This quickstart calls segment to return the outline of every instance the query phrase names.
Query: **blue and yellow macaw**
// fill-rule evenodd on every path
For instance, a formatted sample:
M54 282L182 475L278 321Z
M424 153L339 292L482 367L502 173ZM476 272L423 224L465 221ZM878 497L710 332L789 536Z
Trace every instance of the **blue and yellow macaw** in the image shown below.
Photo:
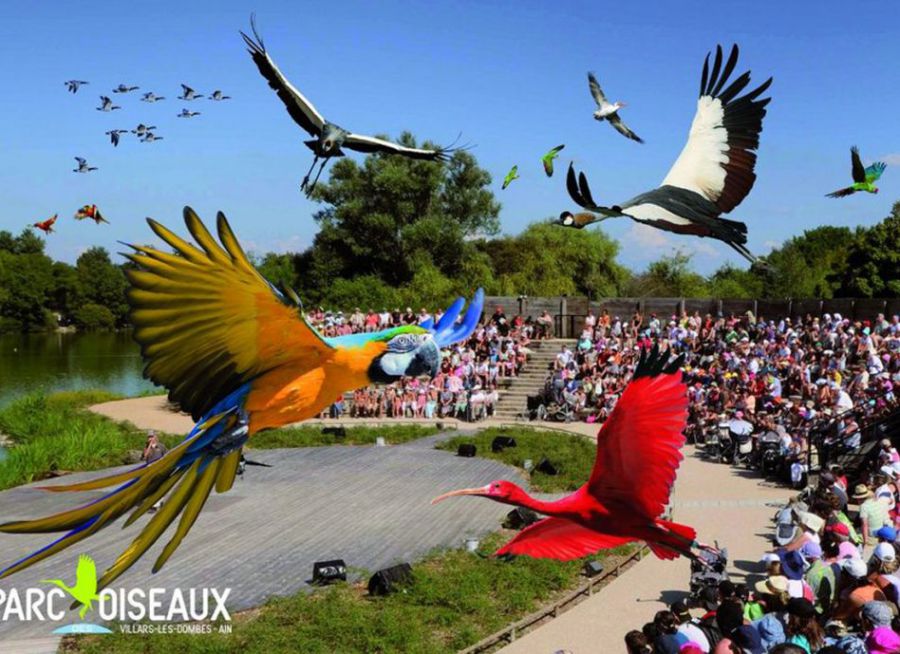
M437 375L441 359L440 349L470 336L482 313L483 292L479 289L460 322L465 300L458 298L437 323L401 326L379 332L324 338L305 320L296 295L289 287L276 288L255 269L243 251L222 213L217 214L218 243L190 207L184 209L185 223L200 249L149 218L150 228L177 253L172 254L150 247L130 245L134 252L126 255L137 267L127 270L134 336L146 361L145 376L169 390L169 397L198 422L182 442L159 460L122 473L72 485L45 487L52 491L80 491L118 486L93 503L41 519L10 522L0 525L0 531L11 533L67 532L53 543L0 571L0 579L30 566L94 534L131 510L127 527L165 496L167 500L99 580L97 590L104 588L134 564L181 515L177 528L153 566L153 573L162 568L193 525L214 486L219 494L232 488L243 446L256 432L312 418L345 392L377 382L389 383L403 376Z

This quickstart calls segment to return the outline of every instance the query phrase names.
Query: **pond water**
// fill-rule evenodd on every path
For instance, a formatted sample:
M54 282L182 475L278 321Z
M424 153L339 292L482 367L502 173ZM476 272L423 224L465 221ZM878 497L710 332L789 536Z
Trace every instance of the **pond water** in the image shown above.
M101 389L125 395L135 395L157 388L142 376L143 365L138 346L132 339L130 332L112 332L108 333L61 333L0 335L0 407L23 394L39 390L50 392L61 390ZM0 447L0 459L4 455Z

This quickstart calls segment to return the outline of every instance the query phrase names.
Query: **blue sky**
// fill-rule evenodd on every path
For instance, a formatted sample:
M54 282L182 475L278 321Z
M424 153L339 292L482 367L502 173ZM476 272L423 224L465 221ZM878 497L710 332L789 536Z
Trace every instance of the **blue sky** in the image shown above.
M335 2L221 0L214 2L159 2L147 5L113 2L7 3L0 27L0 122L0 146L6 156L0 191L5 206L0 227L18 233L25 225L59 212L58 232L48 239L49 254L70 261L92 244L118 251L117 241L154 242L143 219L147 215L179 228L181 208L188 203L207 219L223 209L247 247L256 251L301 249L313 241L315 204L303 198L297 186L311 161L305 138L259 75L238 35L253 10L270 53L283 71L329 119L356 132L395 135L406 129L437 142L451 142L459 132L494 178L504 233L518 233L529 223L571 208L562 173L546 180L539 159L548 148L565 143L558 171L572 160L589 175L596 199L619 202L659 184L683 145L695 108L703 56L717 43L741 45L738 72L750 68L756 83L774 75L753 192L729 217L748 223L750 250L761 253L806 228L824 224L853 226L878 222L900 196L900 73L900 4L868 2L862 12L840 1L636 2ZM622 220L603 224L622 245L621 262L638 269L676 247L695 253L695 266L705 273L739 257L722 243L666 234ZM822 195L849 183L849 145L859 145L865 161L888 157L881 193L831 201ZM596 71L610 98L628 101L623 118L647 143L632 143L593 119L585 71ZM102 133L110 128L132 128L140 122L157 125L162 141L145 145L128 136L116 150ZM206 94L219 87L234 99L223 103L177 101L181 81ZM121 81L169 98L152 105L109 93ZM84 203L97 203L113 224L75 223L71 214ZM95 111L101 92L118 100L124 109L108 114ZM86 176L71 172L77 154L101 169ZM523 177L501 193L502 177L515 162ZM73 97L62 84L71 77L91 81ZM174 117L185 106L203 113L190 121Z

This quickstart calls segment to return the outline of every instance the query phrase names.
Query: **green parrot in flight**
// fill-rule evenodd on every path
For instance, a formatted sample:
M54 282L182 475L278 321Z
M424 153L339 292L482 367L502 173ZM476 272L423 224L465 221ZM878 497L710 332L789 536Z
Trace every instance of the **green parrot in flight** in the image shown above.
M518 171L518 166L514 165L507 174L502 185L501 190L505 190L509 186L512 181L519 178Z
M882 162L876 162L869 166L864 168L861 161L857 147L853 146L851 150L852 176L854 183L850 186L828 194L826 197L837 198L845 197L861 191L872 193L878 193L879 189L874 184L881 176L887 165Z
M79 558L76 571L76 582L73 587L69 587L60 579L41 580L40 583L47 583L55 585L64 591L80 604L79 617L83 620L93 601L100 599L97 590L97 583L96 564L90 556L82 554Z
M542 161L545 173L548 177L552 177L554 171L553 160L558 157L558 153L566 146L564 144L555 147L549 151L542 157Z

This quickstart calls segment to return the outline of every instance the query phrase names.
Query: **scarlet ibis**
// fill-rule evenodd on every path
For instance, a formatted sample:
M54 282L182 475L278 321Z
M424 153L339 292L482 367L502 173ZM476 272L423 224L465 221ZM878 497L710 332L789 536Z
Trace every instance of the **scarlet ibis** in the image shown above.
M618 114L619 109L623 108L627 104L618 101L614 103L610 103L603 92L594 73L590 72L588 74L589 88L598 108L593 115L596 120L601 121L605 120L615 129L624 136L643 144L643 140L639 137L626 126Z
M496 553L570 560L636 540L646 541L656 556L662 559L673 559L680 555L696 558L691 547L708 547L695 542L696 531L688 526L661 519L681 460L687 413L686 387L680 375L684 354L672 360L656 346L651 351L643 349L632 380L598 434L596 459L588 482L570 495L553 502L537 500L511 481L497 480L482 487L451 491L432 500L432 505L453 496L478 495L501 503L524 507L548 516L523 530Z
M48 234L53 232L53 226L56 221L58 217L58 214L54 214L53 216L46 220L41 222L34 223L32 226L43 231Z
M746 248L747 230L745 223L721 218L721 214L730 212L748 195L756 179L754 170L762 124L770 98L757 99L771 85L772 77L755 89L738 98L750 82L749 70L725 87L738 60L738 48L735 44L723 69L723 51L719 45L711 72L708 53L703 67L698 104L687 142L678 158L658 188L641 194L624 203L607 207L597 205L593 200L587 180L582 172L577 178L571 165L567 180L568 191L573 200L582 207L600 214L597 222L613 217L627 217L644 224L675 233L714 238L726 243L751 262L759 260Z
M182 83L181 85L183 92L181 96L177 96L179 99L189 101L204 97L202 94L198 94L190 87Z
M78 89L83 85L89 84L89 81L77 80L70 80L65 82L68 91L72 93L77 93Z
M553 160L557 158L560 151L564 149L565 145L559 145L547 152L542 158L542 163L547 177L552 177L554 170Z
M312 165L301 183L301 188L309 195L330 158L344 156L343 147L360 152L394 154L422 160L445 160L457 148L449 147L430 149L408 147L379 138L352 133L326 120L308 99L288 81L268 54L256 28L254 20L251 16L251 29L256 40L241 32L253 60L262 75L284 104L290 116L298 125L315 138L304 142L313 152L315 156ZM309 179L312 172L321 157L322 163L311 185Z
M76 156L75 159L78 164L78 168L74 169L73 168L73 172L80 173L88 173L96 170L99 168L90 166L85 158Z
M96 108L96 110L106 112L112 111L117 109L121 109L121 107L117 105L114 105L112 100L107 96L100 96L101 102L101 106Z
M501 190L505 190L514 180L519 179L518 170L518 166L514 165L506 175L502 184Z
M879 189L873 184L879 179L886 168L886 164L882 162L876 162L869 166L864 168L860 158L858 149L855 146L851 148L851 154L852 176L854 183L850 186L828 194L827 197L836 198L845 197L861 191L877 194Z

